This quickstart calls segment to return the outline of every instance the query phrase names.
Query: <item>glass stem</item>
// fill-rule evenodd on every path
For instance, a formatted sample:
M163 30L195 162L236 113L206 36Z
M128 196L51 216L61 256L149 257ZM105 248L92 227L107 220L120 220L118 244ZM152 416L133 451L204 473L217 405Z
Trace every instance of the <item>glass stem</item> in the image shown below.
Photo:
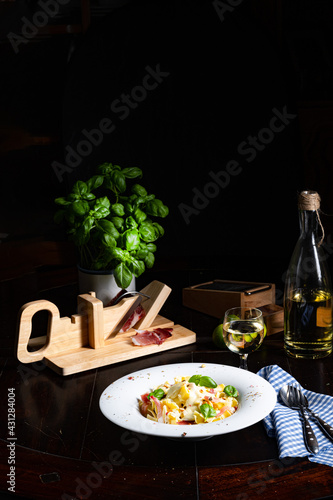
M248 370L247 360L248 356L248 354L241 354L240 357L240 368L243 369Z

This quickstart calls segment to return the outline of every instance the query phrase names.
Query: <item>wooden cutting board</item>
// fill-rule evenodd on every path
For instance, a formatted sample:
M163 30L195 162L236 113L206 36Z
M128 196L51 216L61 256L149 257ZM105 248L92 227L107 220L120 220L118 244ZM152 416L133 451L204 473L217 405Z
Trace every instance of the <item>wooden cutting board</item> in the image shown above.
M159 345L135 346L130 339L137 333L133 328L123 333L115 332L114 329L135 303L136 297L128 297L123 299L115 306L103 307L103 303L95 297L94 292L78 296L78 306L79 314L75 314L70 317L61 317L58 308L52 302L41 300L28 303L21 308L19 315L17 341L17 358L23 363L30 363L43 360L45 364L59 374L64 376L127 360L160 352L196 342L196 334L180 325L174 325L173 321L162 317L158 313L172 290L168 286L155 280L141 291L150 298L141 303L145 313L143 318L135 325L135 329L152 331L156 328L173 328L172 336ZM42 310L47 310L49 314L48 328L45 336L31 339L32 319L35 313Z

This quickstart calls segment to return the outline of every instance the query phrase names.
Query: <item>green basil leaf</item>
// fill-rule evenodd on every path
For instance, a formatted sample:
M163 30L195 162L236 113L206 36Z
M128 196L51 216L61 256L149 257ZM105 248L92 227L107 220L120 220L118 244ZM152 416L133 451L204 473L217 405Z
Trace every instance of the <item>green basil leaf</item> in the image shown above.
M103 184L103 187L112 191L115 191L115 186L113 182L110 178L111 177L105 176Z
M147 196L147 192L145 188L142 186L138 184L134 184L131 189L131 191L132 193L137 195L143 197Z
M165 393L164 393L163 389L159 388L150 393L147 397L147 399L150 399L151 396L153 396L159 400L160 400L164 397Z
M96 221L96 226L104 232L107 233L113 237L113 238L118 239L119 237L119 233L112 222L106 219L103 219Z
M125 213L130 214L134 211L134 208L130 202L124 202L124 205Z
M141 224L147 217L147 216L143 211L138 208L136 208L133 214L134 218L138 224Z
M195 385L199 385L199 382L201 378L201 375L194 375L190 377L189 382L191 383L195 383Z
M122 216L125 214L124 205L120 203L116 203L111 205L111 212L117 216Z
M147 195L145 201L147 202L152 200L155 199L155 195L153 194L149 194L151 195Z
M201 376L199 384L201 386L203 386L211 388L216 388L217 386L217 384L211 377L207 376Z
M87 212L89 211L89 205L84 201L80 201L78 200L72 203L72 210L78 215L83 215Z
M68 205L71 203L65 199L67 198L62 197L59 197L54 200L56 204L61 205Z
M106 219L104 219L96 221L96 226L104 232L110 233L111 235L111 232L114 227L113 223L110 221Z
M115 186L117 190L121 193L123 193L126 189L126 182L125 177L120 171L116 170L114 170L111 175L111 179Z
M121 170L122 174L127 178L131 178L142 177L142 170L139 168L133 167L131 168L125 168Z
M163 227L159 224L155 222L153 224L158 234L158 237L160 237L164 235L164 231Z
M131 256L130 261L129 259L126 263L129 269L135 277L139 277L145 270L145 266L143 261L136 259L135 258Z
M164 205L162 201L156 198L152 200L147 202L146 206L146 210L147 214L154 216L161 217L165 217L168 215L169 211L168 207Z
M147 267L148 268L152 268L154 264L155 260L155 257L153 253L152 252L148 252L147 256L144 258L144 262Z
M103 233L102 237L102 241L105 246L112 248L116 247L117 243L115 239L111 235L107 233Z
M114 225L118 231L122 232L124 229L124 220L120 217L111 217L110 220Z
M196 385L201 386L212 388L218 387L216 383L211 377L199 375L193 375L189 380L189 382L195 383Z
M83 223L83 226L86 232L89 232L92 228L94 224L94 218L90 216L87 216Z
M144 258L148 255L148 251L146 243L140 242L139 249L136 251L135 256L137 259L144 260Z
M105 197L98 198L95 203L95 208L103 207L109 209L110 209L110 202L106 195Z
M135 196L135 199L133 201L133 205L137 208L138 206L143 204L146 203L147 200L147 196L137 196L136 194L129 197L132 198L132 196Z
M156 252L157 248L157 246L153 243L147 243L146 246L148 250L148 251L153 253Z
M120 288L124 289L128 288L132 280L132 274L126 265L122 262L115 267L114 274L115 280L117 284Z
M215 417L216 415L216 410L211 406L207 403L204 403L204 404L200 406L200 411L206 420L209 418Z
M108 174L112 171L113 165L112 167L112 163L108 163L106 162L98 166L97 171L98 172L100 172L102 174Z
M103 183L104 179L102 175L95 175L89 179L86 184L87 184L87 188L89 192L100 187Z
M90 201L96 198L96 197L93 193L89 192L91 193L86 193L83 198L88 201Z
M126 218L125 223L125 224L128 229L133 229L137 228L138 225L134 218L131 216L130 216Z
M87 185L85 182L81 181L76 181L73 187L73 193L82 196L88 191Z
M148 221L145 221L140 225L139 230L142 239L146 242L152 242L159 238L157 237L159 236L153 224L154 223L152 223Z
M68 196L68 200L70 201L74 201L80 199L80 196L78 194L70 193Z
M94 213L96 219L100 219L106 217L110 214L110 211L106 208L102 206L101 206L97 208Z
M126 250L131 251L136 250L139 248L140 242L140 237L138 231L135 229L130 229L124 232L123 235L125 243L125 246Z
M121 261L125 260L126 258L126 256L125 251L118 247L116 247L111 250L111 254L110 255L111 259L115 259Z
M141 249L139 249L135 252L134 256L135 258L140 260L144 260L147 255L148 252Z
M224 391L227 396L236 397L238 396L238 392L236 388L235 387L231 385L227 385L224 389Z

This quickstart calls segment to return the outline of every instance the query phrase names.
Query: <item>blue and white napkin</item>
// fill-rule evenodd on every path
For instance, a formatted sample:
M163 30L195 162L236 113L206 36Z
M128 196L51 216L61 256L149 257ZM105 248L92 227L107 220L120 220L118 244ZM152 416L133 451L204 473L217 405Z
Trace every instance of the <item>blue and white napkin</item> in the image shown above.
M310 461L331 466L333 467L333 443L323 432L314 419L309 418L313 430L316 436L319 447L319 452L315 455L309 453L304 443L303 436L302 423L299 417L299 412L291 409L283 405L278 397L277 402L273 410L268 416L264 418L264 423L268 436L272 437L276 437L279 449L279 458L290 457L307 457ZM273 387L278 395L280 390L283 385L296 383L308 399L310 409L318 413L321 418L333 427L333 397L326 395L317 393L304 389L299 385L297 380L277 365L263 367L257 374L267 380Z

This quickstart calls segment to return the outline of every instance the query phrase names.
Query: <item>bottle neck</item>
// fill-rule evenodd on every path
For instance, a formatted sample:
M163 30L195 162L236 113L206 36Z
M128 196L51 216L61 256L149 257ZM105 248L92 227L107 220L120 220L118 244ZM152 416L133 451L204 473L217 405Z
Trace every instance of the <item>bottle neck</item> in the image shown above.
M299 215L300 229L301 233L301 237L306 238L313 238L314 242L316 242L318 238L318 219L317 212L315 211L304 210L300 210Z

